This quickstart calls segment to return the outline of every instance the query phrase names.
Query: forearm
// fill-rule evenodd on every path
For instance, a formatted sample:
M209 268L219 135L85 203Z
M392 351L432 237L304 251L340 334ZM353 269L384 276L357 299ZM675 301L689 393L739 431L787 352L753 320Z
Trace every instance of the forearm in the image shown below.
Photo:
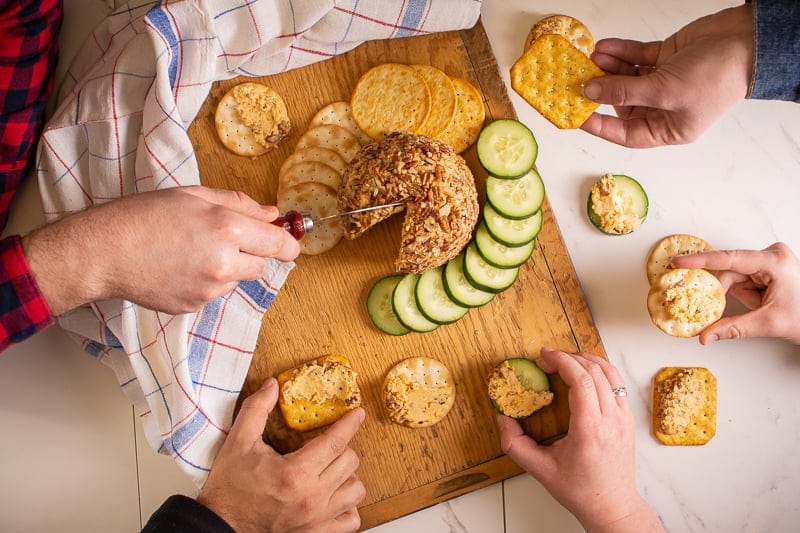
M800 4L794 0L752 0L754 42L752 75L748 95L749 99L782 100L800 102L800 47Z
M101 219L94 221L88 211L75 214L35 230L22 238L22 247L31 271L44 298L53 314L57 316L88 303L108 296L104 280L107 273L98 261L107 257L107 252L100 247L114 236L101 234L104 226Z

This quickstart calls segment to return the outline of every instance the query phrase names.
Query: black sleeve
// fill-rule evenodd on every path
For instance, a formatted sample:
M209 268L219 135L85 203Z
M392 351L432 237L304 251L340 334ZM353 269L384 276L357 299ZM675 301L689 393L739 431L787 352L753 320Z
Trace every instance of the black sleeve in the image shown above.
M152 515L143 529L142 533L174 532L179 533L183 532L190 533L234 533L233 529L221 518L212 511L195 500L182 495L173 495L166 500Z

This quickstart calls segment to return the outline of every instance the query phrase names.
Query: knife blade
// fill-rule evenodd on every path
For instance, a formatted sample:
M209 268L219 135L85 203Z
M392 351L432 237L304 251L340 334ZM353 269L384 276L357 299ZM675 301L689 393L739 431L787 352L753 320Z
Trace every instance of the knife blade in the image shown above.
M309 213L295 211L293 210L286 213L282 216L272 221L271 224L275 225L284 229L292 235L295 239L299 240L308 232L313 231L315 224L334 219L375 210L402 206L405 203L401 201L388 204L366 207L321 217L315 217Z

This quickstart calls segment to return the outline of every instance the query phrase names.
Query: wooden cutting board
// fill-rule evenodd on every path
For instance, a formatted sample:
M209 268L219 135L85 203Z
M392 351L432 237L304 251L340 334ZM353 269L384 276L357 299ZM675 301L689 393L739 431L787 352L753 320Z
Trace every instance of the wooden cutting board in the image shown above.
M544 225L533 256L524 266L515 285L484 307L471 310L462 320L429 333L393 337L380 333L371 323L365 309L366 295L374 281L393 272L393 262L399 248L400 216L396 216L356 241L343 241L329 253L317 256L301 256L277 298L264 317L259 339L241 397L246 397L268 377L323 354L339 353L347 357L359 374L367 420L352 442L362 461L358 474L368 489L360 509L364 529L516 475L522 471L500 451L494 411L486 396L486 375L497 362L510 356L536 357L542 345L606 355L553 214L547 201L543 207ZM473 83L483 93L488 119L516 116L481 23L469 30L365 43L353 51L301 69L261 79L286 99L293 130L275 151L258 158L243 158L226 151L216 137L213 119L216 103L230 87L245 80L241 78L217 82L188 132L195 146L203 184L242 191L264 204L275 204L278 170L317 111L331 101L348 100L361 74L377 64L389 62L430 64ZM387 371L399 360L414 356L429 356L443 361L454 373L458 395L453 409L441 423L427 429L408 429L387 421L378 392ZM524 422L525 431L540 441L552 441L567 432L569 414L565 384L554 378L555 403ZM477 162L474 146L462 154L475 174L481 204L486 175Z

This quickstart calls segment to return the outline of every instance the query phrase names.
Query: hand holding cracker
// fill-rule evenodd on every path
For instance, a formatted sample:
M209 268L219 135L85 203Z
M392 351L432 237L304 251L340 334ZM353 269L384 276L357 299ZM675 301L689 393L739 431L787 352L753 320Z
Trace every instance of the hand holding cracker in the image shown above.
M744 250L713 251L672 258L673 264L680 268L699 268L715 270L724 289L751 311L741 314L723 317L700 333L700 343L705 344L720 339L734 339L754 337L773 337L785 339L795 344L800 344L800 332L796 326L800 321L800 260L784 243L776 243L761 251Z
M290 531L307 530L340 532L357 530L361 524L356 506L365 496L365 488L355 474L360 460L348 444L362 424L365 414L362 408L350 411L320 436L310 441L298 451L281 456L262 441L262 434L268 415L275 407L278 396L278 383L270 377L261 388L244 401L231 430L214 462L210 474L197 499L221 517L236 531Z
M694 141L709 127L747 94L753 59L753 21L751 4L745 4L700 19L689 24L664 41L646 43L620 39L605 39L597 42L591 58L609 75L586 83L583 95L598 103L616 106L617 117L595 114L582 125L583 130L612 142L629 147L647 147L688 143Z
M613 523L617 531L663 531L662 527L651 507L640 496L636 487L634 461L634 420L627 397L615 397L611 389L623 386L623 381L615 367L602 358L585 354L572 355L551 349L542 349L538 365L548 373L557 372L569 387L569 401L571 416L567 436L549 446L540 445L523 433L521 426L513 419L498 415L502 450L546 487L547 491L576 516L586 530L605 530Z

